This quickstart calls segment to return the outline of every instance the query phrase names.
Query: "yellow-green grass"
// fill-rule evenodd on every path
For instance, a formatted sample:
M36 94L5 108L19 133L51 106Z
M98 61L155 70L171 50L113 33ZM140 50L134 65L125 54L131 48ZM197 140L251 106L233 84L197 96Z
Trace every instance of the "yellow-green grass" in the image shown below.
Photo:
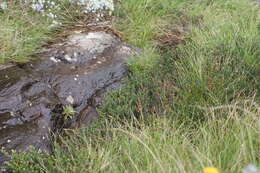
M0 63L4 63L12 61L14 62L18 61L22 61L29 58L34 53L40 48L42 42L48 40L48 35L49 30L48 28L51 23L46 17L42 17L40 13L31 11L28 7L21 6L19 7L15 5L10 5L7 9L0 12L0 43L1 41L0 50Z
M0 9L0 64L3 64L11 62L22 62L30 60L37 53L42 50L43 46L47 41L56 39L58 33L66 29L66 25L72 25L72 23L79 23L81 19L87 18L87 15L80 12L82 7L71 4L69 0L60 1L56 0L51 0L59 5L60 9L49 9L42 12L32 10L31 5L34 2L31 0L27 0L26 3L21 3L18 1L8 1L8 5L6 9ZM55 19L46 16L51 13L55 14L56 18ZM61 23L61 25L54 25L53 20L57 23Z
M203 168L210 166L216 167L223 172L240 172L249 162L259 166L260 141L259 126L260 122L257 116L260 111L250 112L256 108L252 104L252 100L248 100L247 104L243 106L239 106L235 104L207 110L208 114L208 121L201 123L197 123L195 128L192 123L190 124L179 119L170 119L166 117L156 117L150 118L148 124L140 121L130 123L129 121L123 124L114 122L113 126L110 121L103 121L102 125L93 126L92 129L84 129L71 133L69 138L62 138L62 145L58 144L54 145L54 153L50 156L34 151L31 153L23 155L13 154L13 160L9 166L12 167L14 172L42 172L46 173L59 172L75 172L79 173L92 172L109 172L113 173L130 172L152 172L156 173L161 172L179 172L181 173L202 172Z

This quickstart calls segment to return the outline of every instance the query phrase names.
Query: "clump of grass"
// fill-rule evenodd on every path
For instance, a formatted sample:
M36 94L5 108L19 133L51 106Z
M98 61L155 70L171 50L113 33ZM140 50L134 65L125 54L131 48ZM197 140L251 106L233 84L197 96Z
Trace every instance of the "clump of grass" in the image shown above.
M72 118L73 116L74 114L75 116L76 111L74 110L72 106L64 106L63 108L63 112L62 113L64 117L64 120L67 120Z
M256 76L259 72L259 41L258 37L259 31L258 27L259 23L257 12L259 8L251 5L250 2L241 2L241 4L234 1L223 3L217 2L205 7L195 15L203 16L203 21L194 24L192 28L192 32L190 36L191 42L183 46L174 53L172 61L172 75L176 75L175 80L175 86L180 89L178 96L178 100L181 104L174 104L186 112L190 111L194 115L201 119L203 117L195 107L204 106L215 106L232 103L241 100L252 97L256 94L256 98L259 102L259 77Z
M40 48L42 42L49 39L48 34L50 32L49 27L51 23L46 17L41 16L41 14L33 11L28 7L23 6L19 6L14 4L15 5L9 5L7 9L0 11L0 43L1 41L0 50L0 63L11 62L9 61L17 62L23 61L27 59Z
M214 166L218 168L223 172L240 172L249 162L259 166L259 154L260 150L259 143L259 118L256 117L260 112L250 112L256 107L252 105L238 108L230 104L230 108L227 115L217 118L213 116L215 111L208 111L211 116L207 122L198 124L197 128L194 128L192 124L187 125L180 119L169 119L166 117L153 117L149 119L149 125L141 122L122 124L115 121L113 125L108 121L104 120L103 125L98 128L94 126L90 129L83 129L80 131L74 131L68 139L63 138L62 145L55 144L53 155L41 157L42 153L34 152L19 156L15 155L9 164L15 171L20 173L27 170L35 170L46 173L51 172L117 172L180 172L184 173L197 172L201 172L205 166ZM226 114L225 108L221 108L221 113ZM240 108L243 112L243 117L241 117Z
M76 23L84 23L88 22L92 20L91 15L88 15L82 12L84 10L83 6L78 5L70 0L66 0L62 1L54 0L53 1L56 7L50 8L50 6L44 6L42 10L38 11L32 8L33 0L28 0L23 3L16 1L8 1L8 6L4 9L0 9L0 43L1 41L0 50L0 64L11 62L22 62L30 60L32 57L32 55L40 51L43 45L48 41L52 39L53 40L58 37L60 33L68 28L68 26L71 26Z
M180 20L185 19L191 33L185 36L186 40L185 45L179 46L175 51L169 50L159 56L158 51L150 51L153 55L146 56L146 61L141 58L137 57L135 63L131 64L130 68L133 74L130 78L130 84L116 94L112 94L112 98L104 106L106 113L111 111L111 115L135 115L140 116L138 109L141 108L144 114L151 113L165 113L174 111L177 116L188 117L197 119L198 121L206 118L206 115L200 107L206 107L232 104L238 100L242 100L256 95L256 100L259 101L259 69L259 44L258 13L259 7L252 4L251 1L241 2L231 0L226 2L215 1L217 2L206 1L203 3L193 2L188 5L186 1L177 6L172 7L180 15ZM126 23L136 22L135 18L126 10ZM181 23L174 15L166 14L159 18L169 17L168 21L175 20L175 23ZM143 39L145 50L154 39L152 38L147 37ZM128 34L138 35L138 33L126 29L126 38L128 38ZM133 11L138 11L141 6L135 5ZM156 15L152 18L158 17L157 13L150 11L150 15ZM145 3L154 3L151 1L142 1ZM144 5L143 10L145 11L148 5ZM184 4L187 5L186 9L182 9ZM149 64L147 67L145 62L153 62ZM157 24L162 29L164 25ZM155 60L150 58L155 56L157 57ZM167 5L166 12L169 7ZM142 21L146 24L146 20Z

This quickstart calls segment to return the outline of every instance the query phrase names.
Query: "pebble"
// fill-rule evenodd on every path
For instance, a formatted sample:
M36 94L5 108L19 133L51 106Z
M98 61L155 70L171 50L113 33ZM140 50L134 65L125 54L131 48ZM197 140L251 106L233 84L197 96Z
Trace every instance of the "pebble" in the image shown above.
M74 52L74 56L75 58L79 55L78 54L77 52Z
M71 104L75 103L74 102L74 99L70 94L66 99L67 102Z
M67 53L64 57L67 61L71 62L72 60L72 59Z
M0 173L2 172L6 172L8 170L5 168L0 168Z
M10 114L12 117L16 117L15 116L14 112L10 112Z
M77 68L75 66L71 66L71 67L69 68L73 70Z
M51 60L56 63L59 61L54 57L50 57L50 61Z

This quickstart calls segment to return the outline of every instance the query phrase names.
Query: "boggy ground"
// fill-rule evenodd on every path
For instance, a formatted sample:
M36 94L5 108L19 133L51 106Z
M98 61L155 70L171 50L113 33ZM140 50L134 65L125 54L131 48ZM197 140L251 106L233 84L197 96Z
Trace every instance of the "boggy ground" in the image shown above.
M207 166L215 166L222 172L240 172L250 163L260 168L259 112L259 8L254 1L246 0L207 0L203 1L199 0L127 0L120 1L115 14L116 20L115 27L121 31L122 38L131 44L143 49L144 54L129 61L129 73L127 83L123 88L108 95L99 110L100 120L86 128L67 132L68 136L61 137L59 142L54 143L54 148L52 156L35 150L25 154L12 153L13 160L7 165L15 172L111 172L178 172L182 173L201 172ZM176 42L184 43L176 46Z

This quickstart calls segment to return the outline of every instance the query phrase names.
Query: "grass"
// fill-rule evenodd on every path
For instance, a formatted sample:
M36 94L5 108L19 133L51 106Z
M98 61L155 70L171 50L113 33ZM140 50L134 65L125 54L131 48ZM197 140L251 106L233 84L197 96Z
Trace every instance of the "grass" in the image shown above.
M49 39L48 34L50 31L49 26L51 23L51 21L48 21L47 18L43 17L38 13L32 11L27 7L21 6L20 8L16 5L10 5L7 9L0 12L0 40L1 44L0 49L0 63L4 63L12 61L12 62L19 61L17 62L23 61L28 58L39 49L42 42Z
M32 59L33 55L37 53L41 50L43 45L50 41L54 40L60 36L58 35L65 30L70 26L76 23L81 23L90 17L81 13L82 7L70 3L69 0L60 1L56 0L52 0L61 8L59 9L54 9L50 8L44 12L46 12L44 17L43 12L38 12L31 9L32 0L27 0L26 3L22 4L17 1L10 1L7 10L0 9L0 43L1 41L0 50L0 64L20 62L24 62ZM50 13L56 14L56 19L54 19L57 22L62 24L60 25L53 25L53 19L46 16L46 15Z
M223 172L239 172L250 163L260 167L260 140L259 77L259 49L259 6L248 0L204 0L177 0L173 1L165 0L126 0L119 2L118 8L115 14L116 20L115 26L122 32L123 39L130 43L143 49L144 54L129 61L130 74L127 79L127 83L121 90L113 92L108 95L104 104L99 108L100 120L88 128L68 132L68 136L62 137L61 144L54 143L54 153L48 156L43 152L38 152L33 149L31 153L23 154L13 153L9 167L15 172L155 172L201 172L205 166L215 166ZM165 35L170 36L170 44L165 44L162 39ZM176 46L176 38L183 39L183 44Z
M260 122L256 117L256 113L247 112L245 117L241 118L239 111L232 107L227 118L221 118L217 119L212 117L206 122L199 125L199 127L195 128L179 120L171 120L166 117L159 117L150 119L149 124L138 122L134 124L128 122L123 125L119 123L112 125L108 122L104 122L103 128L83 130L79 132L74 132L69 139L63 139L62 148L59 144L55 144L55 149L53 155L48 157L42 157L43 153L33 152L28 155L14 155L14 160L10 165L17 172L26 172L33 169L37 172L76 172L80 173L89 172L152 172L183 172L181 173L200 172L205 166L215 166L221 169L222 172L238 172L249 163L253 163L259 166L259 126L256 125ZM66 152L63 151L66 146ZM247 108L241 108L246 110Z

